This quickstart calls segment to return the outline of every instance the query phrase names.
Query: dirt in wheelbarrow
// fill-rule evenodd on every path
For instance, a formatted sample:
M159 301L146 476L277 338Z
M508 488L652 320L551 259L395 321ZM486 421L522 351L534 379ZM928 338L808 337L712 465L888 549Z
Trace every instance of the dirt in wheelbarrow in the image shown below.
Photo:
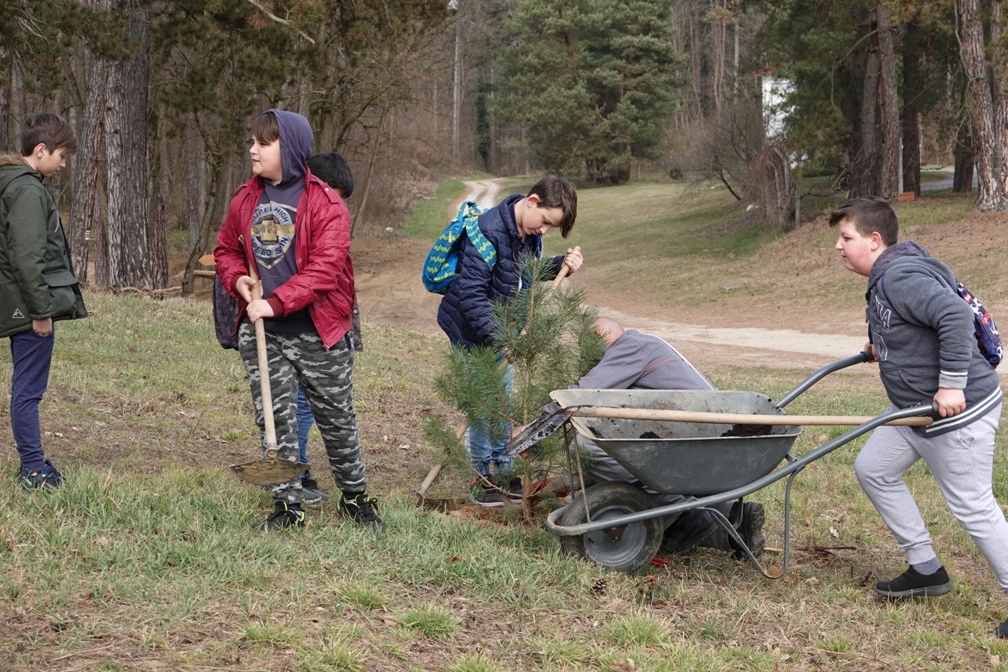
M772 434L773 430L772 426L768 425L736 424L720 436L725 437L745 437L766 436Z

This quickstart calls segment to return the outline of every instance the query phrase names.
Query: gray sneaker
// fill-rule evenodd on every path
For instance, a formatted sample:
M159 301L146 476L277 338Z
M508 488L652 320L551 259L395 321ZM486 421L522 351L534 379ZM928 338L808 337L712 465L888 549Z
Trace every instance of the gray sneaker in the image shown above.
M953 585L944 567L940 567L935 573L928 575L922 575L910 565L904 573L890 580L877 583L875 589L876 593L888 599L894 599L928 597L935 597L948 593L953 589Z
M302 477L302 487L303 493L302 498L302 502L306 504L314 504L322 502L329 499L328 495L322 492L317 481L312 476Z

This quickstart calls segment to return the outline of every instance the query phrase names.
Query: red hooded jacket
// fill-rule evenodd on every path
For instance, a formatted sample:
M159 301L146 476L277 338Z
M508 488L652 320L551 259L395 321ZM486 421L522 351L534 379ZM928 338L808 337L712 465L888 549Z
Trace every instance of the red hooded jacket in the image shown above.
M298 272L273 292L272 298L279 302L285 315L307 307L312 320L326 348L331 348L350 330L354 290L354 277L350 254L350 218L344 202L337 192L309 172L306 176L305 187L298 203L295 224L295 256ZM252 216L263 192L262 178L254 177L236 189L218 235L217 246L214 251L217 273L226 289L239 300L240 308L236 332L247 306L235 290L236 281L240 276L249 274L249 264L254 258L251 243Z

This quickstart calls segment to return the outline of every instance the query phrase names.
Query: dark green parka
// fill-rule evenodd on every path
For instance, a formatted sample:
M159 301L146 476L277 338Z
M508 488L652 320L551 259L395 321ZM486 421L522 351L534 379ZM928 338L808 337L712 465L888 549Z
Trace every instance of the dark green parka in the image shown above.
M87 315L78 283L73 273L69 249L54 199L39 173L26 164L18 155L0 155L0 338L32 329L32 321L50 318L54 320L81 318Z

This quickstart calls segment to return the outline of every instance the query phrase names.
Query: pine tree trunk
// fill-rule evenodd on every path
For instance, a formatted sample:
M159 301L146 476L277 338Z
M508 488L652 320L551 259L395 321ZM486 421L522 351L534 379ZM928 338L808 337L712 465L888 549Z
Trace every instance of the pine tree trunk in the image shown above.
M870 196L878 194L880 183L878 149L880 144L877 121L877 113L879 70L879 56L877 51L872 49L865 56L865 72L859 118L856 122L856 129L851 162L851 196Z
M903 161L903 191L920 195L920 127L917 101L922 94L920 68L921 46L919 39L920 31L919 20L915 19L907 24L902 51L903 59L904 103L902 113L903 147L902 151Z
M963 120L958 127L954 153L954 170L952 192L957 193L970 193L973 188L974 174L976 159L976 151L970 120Z
M880 188L879 195L889 199L894 198L900 193L900 175L899 171L900 153L900 109L897 87L895 51L891 25L889 21L887 11L882 4L875 9L878 34L880 71L879 98L882 136Z
M1004 102L999 83L992 88L985 58L985 44L983 22L979 9L979 0L959 0L958 4L962 58L967 75L969 107L972 115L974 136L976 141L979 196L975 207L982 211L1008 211L1008 198L1005 193L1005 169L999 129L1004 126ZM991 21L995 29L1001 12L995 11ZM995 7L999 4L994 0L991 4ZM1002 109L996 111L995 104Z
M89 281L89 252L88 231L93 241L101 219L99 196L101 189L100 169L104 150L104 133L103 122L107 81L107 61L91 53L87 59L86 74L86 93L78 152L75 158L75 171L73 176L70 218L70 242L73 268L78 281L83 284Z
M128 59L111 63L106 111L106 137L109 211L107 250L109 265L109 286L116 288L153 289L163 287L167 269L163 229L160 233L161 243L151 239L159 237L158 224L149 220L148 167L148 74L149 39L147 29L147 17L149 10L142 6L130 8L123 2L120 7L131 11L126 35L135 43L135 50Z

